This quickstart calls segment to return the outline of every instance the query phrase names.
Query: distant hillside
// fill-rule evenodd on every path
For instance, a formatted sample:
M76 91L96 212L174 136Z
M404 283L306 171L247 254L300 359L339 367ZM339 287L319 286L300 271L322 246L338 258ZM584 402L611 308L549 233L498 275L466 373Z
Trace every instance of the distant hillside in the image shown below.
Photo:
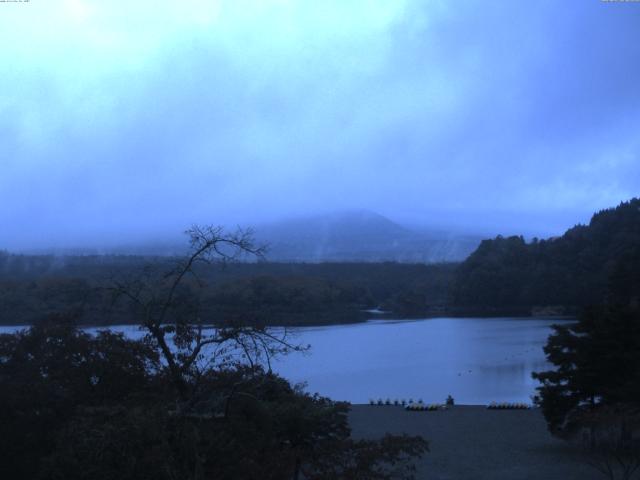
M285 220L259 225L254 228L256 244L268 245L267 260L273 262L369 262L392 261L407 263L427 263L460 262L476 249L483 237L429 229L419 231L402 226L379 214L364 210L357 210ZM21 251L20 253L36 256L99 256L103 255L172 256L184 255L189 250L185 239L179 232L165 233L150 237L145 240L124 242L119 245L104 245L99 247L49 248Z
M528 243L521 237L500 237L483 241L478 248L457 270L453 295L455 304L489 307L511 307L554 306L579 307L602 303L614 292L624 297L623 302L640 302L640 199L635 198L614 208L601 211L595 214L588 225L579 225L569 230L561 237L544 240L535 239Z
M257 241L269 244L268 259L272 261L316 262L332 261L364 262L390 261L428 263L462 261L476 248L480 241L480 237L458 235L436 231L424 233L405 228L383 216L369 211L352 211L333 214L295 219L262 226L256 229Z
M361 321L371 316L366 310L377 308L392 312L395 317L430 315L443 312L449 300L449 288L455 269L455 264L414 264L390 262L380 263L287 263L250 262L221 265L198 265L198 282L182 290L198 296L200 313L205 320L212 323L230 320L256 322L277 325L312 325ZM14 255L0 251L0 325L31 324L49 314L68 312L79 315L78 322L102 325L132 322L130 306L126 301L114 302L113 293L103 287L112 285L113 278L124 280L137 278L169 271L175 267L176 258L160 256L156 257L123 256L119 255L94 256Z

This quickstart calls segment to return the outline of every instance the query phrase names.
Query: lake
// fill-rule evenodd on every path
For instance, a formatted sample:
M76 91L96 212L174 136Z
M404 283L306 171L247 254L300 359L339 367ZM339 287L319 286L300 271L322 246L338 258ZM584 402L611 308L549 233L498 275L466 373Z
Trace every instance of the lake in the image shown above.
M521 318L434 318L408 321L374 320L357 324L291 328L298 342L312 345L308 354L293 354L279 359L273 363L274 370L294 382L306 382L310 391L339 400L347 400L353 403L364 403L372 399L421 399L428 403L444 401L450 393L459 404L487 404L493 401L529 402L538 383L531 378L531 372L549 368L542 349L551 331L551 325L566 320ZM135 326L111 327L137 338L140 334ZM13 331L18 327L0 327L0 333Z

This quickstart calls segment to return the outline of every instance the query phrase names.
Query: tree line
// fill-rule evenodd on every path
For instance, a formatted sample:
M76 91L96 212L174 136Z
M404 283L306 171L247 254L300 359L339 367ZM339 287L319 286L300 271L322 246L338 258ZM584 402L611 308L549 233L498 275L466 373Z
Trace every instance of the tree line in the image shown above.
M522 236L499 237L485 241L461 264L345 263L273 263L266 261L230 263L223 268L201 270L197 274L206 287L197 289L201 306L213 322L228 316L266 324L295 325L351 322L367 319L366 309L380 308L397 317L416 317L434 315L488 315L509 314L528 315L534 312L576 314L587 305L602 303L607 293L609 278L618 272L639 267L635 252L640 239L640 200L633 199L614 208L596 212L588 225L577 225L558 238L525 240ZM89 256L16 255L0 251L0 324L29 324L43 314L70 311L79 315L79 323L108 324L132 322L125 309L102 288L114 275L134 275L141 270L167 270L176 259L169 257L149 257L118 255Z
M452 300L455 305L462 306L469 305L488 308L495 306L528 309L538 306L558 306L568 313L577 313L586 306L604 303L608 294L610 278L627 270L640 268L637 251L640 244L640 200L635 198L614 208L603 210L594 214L588 225L577 225L560 237L544 240L534 239L528 242L521 236L501 237L483 241L475 252L458 267L452 287Z
M184 294L198 295L200 306L212 323L229 318L272 325L294 325L340 323L362 321L371 316L363 310L381 308L399 316L418 316L443 309L449 302L449 287L455 268L454 264L350 263L326 263L316 264L274 263L265 262L229 262L212 269L196 268L201 284L196 287L192 279L183 286ZM166 271L176 262L177 258L126 256L69 256L65 257L14 255L0 252L0 325L31 324L43 315L64 312L76 314L79 323L101 325L133 323L125 304L112 298L111 292L104 288L115 276L135 276L140 271Z

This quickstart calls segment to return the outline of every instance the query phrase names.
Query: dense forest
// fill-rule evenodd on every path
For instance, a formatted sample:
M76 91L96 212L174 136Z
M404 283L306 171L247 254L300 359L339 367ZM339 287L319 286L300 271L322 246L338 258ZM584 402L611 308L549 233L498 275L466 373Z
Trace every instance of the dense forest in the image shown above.
M563 236L546 240L534 239L527 243L522 236L502 237L483 241L478 248L457 270L452 293L454 303L460 306L518 308L529 310L545 306L549 312L576 312L585 306L604 303L610 280L615 277L625 276L625 272L640 269L640 199L635 198L614 208L601 211L594 214L589 224L576 226L568 230ZM633 288L632 284L624 288Z
M198 269L198 278L203 284L190 293L198 295L203 317L213 324L223 318L254 323L289 325L354 322L368 318L367 309L380 308L399 316L416 316L443 311L449 300L449 285L453 279L455 264L349 263L306 263L234 262ZM80 322L105 325L131 322L127 305L113 299L110 287L115 279L131 278L169 270L177 259L169 257L122 256L118 255L90 256L13 255L0 252L0 324L30 324L44 314L64 312L74 313Z

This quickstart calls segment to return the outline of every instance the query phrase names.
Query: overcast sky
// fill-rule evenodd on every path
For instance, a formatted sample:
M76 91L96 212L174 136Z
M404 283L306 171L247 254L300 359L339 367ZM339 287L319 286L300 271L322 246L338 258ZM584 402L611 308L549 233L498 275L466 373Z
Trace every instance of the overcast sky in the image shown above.
M640 194L640 3L590 0L561 1L261 0L140 0L127 2L31 0L27 3L0 3L0 248L13 249L123 242L179 231L193 222L254 224L292 215L360 208L373 210L405 223L443 225L491 233L559 234L577 222L587 222L592 212Z

